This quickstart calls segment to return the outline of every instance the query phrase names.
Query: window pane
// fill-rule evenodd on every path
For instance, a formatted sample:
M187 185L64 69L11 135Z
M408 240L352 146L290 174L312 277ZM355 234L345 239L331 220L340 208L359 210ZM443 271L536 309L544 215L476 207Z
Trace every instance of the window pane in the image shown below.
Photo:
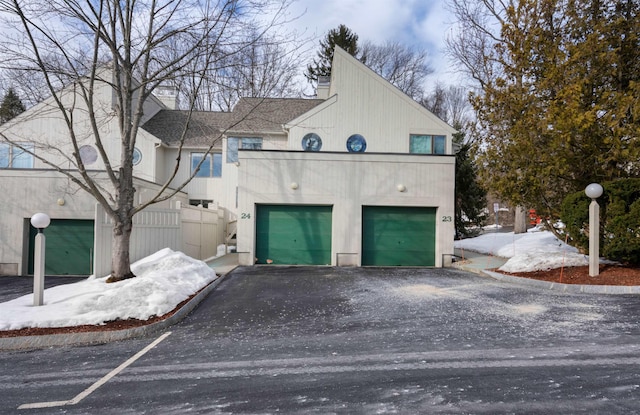
M257 150L261 150L262 148L262 138L243 138L242 141L242 149Z
M446 138L445 136L437 135L439 136L434 136L434 154L445 154L445 150Z
M227 162L229 163L233 163L238 161L238 147L239 139L237 138L231 137L227 139Z
M9 148L10 148L8 143L0 143L0 168L5 168L9 167Z
M211 155L207 154L205 160L200 167L200 170L196 173L195 177L210 177L211 173ZM205 156L204 153L191 153L191 172L193 173L197 166L200 161Z
M221 177L222 169L222 154L220 153L214 153L213 156L213 177Z
M431 154L431 141L432 137L428 135L410 135L410 153L425 154Z
M13 150L12 165L13 168L33 168L33 164L34 160L32 155L26 152L20 148L13 146ZM20 144L25 148L32 152L34 151L34 144Z

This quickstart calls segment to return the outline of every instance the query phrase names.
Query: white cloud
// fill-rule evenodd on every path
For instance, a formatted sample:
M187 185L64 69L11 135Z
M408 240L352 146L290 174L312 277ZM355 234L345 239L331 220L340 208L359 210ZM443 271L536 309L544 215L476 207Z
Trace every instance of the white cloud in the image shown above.
M319 40L323 38L329 30L344 24L357 34L360 42L368 40L378 44L388 41L399 41L427 49L430 55L430 63L436 72L429 77L429 84L433 86L437 80L446 83L451 79L448 62L444 54L445 37L452 19L445 6L445 0L439 0L427 2L420 0L329 0L325 1L309 0L299 0L291 7L291 14L295 16L302 14L302 16L290 24L290 28L306 35L315 37L310 48L309 60L316 54Z

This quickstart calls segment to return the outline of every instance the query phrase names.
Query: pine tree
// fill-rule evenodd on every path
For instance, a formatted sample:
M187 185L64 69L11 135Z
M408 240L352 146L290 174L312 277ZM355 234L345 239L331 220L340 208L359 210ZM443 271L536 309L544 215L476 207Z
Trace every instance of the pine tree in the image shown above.
M485 189L479 184L477 174L477 169L473 155L473 149L471 144L464 142L465 135L461 132L457 132L453 137L453 142L461 147L456 154L455 181L455 221L456 237L462 237L471 236L477 233L476 229L479 229L486 217L485 210L487 201Z
M598 0L576 0L565 2L554 0L521 0L503 10L499 38L482 61L494 63L493 73L497 76L483 80L482 91L473 99L484 150L480 160L482 182L511 204L534 208L545 216L557 217L562 200L566 194L583 189L588 183L640 175L640 100L640 8L640 4L633 0L620 0L609 2Z
M331 29L323 40L320 41L320 49L317 53L318 59L314 59L312 64L308 64L305 76L310 83L317 83L319 76L329 76L331 73L331 68L335 47L339 46L353 56L357 57L359 51L357 43L358 35L353 32L346 26L342 24L335 29Z
M18 96L13 89L14 88L9 88L3 99L2 103L0 105L0 124L5 123L19 114L25 111L25 107Z

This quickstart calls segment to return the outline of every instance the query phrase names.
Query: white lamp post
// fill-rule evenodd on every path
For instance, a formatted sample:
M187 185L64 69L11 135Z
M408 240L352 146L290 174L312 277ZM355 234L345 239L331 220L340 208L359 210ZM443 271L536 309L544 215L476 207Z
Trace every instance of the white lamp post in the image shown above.
M599 275L599 212L599 205L596 199L603 194L603 188L600 184L592 183L586 187L585 192L588 197L592 199L589 209L589 274L591 277L595 277Z
M40 306L43 304L44 286L45 262L45 251L46 239L43 230L50 225L50 217L43 213L37 213L32 216L30 221L33 226L39 230L35 237L34 256L34 306Z

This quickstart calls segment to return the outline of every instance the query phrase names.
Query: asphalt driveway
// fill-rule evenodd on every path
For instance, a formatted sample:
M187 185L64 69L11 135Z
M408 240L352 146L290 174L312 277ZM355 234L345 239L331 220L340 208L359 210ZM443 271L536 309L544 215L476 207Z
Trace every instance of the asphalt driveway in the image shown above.
M640 328L640 297L567 294L514 286L458 270L307 267L264 267L239 267L184 321L168 330L172 331L141 358L76 404L42 410L25 408L24 413L264 413L597 413L618 414L640 413ZM0 354L0 413L12 413L19 405L30 402L57 402L74 397L159 336L150 337L91 347L66 348Z

